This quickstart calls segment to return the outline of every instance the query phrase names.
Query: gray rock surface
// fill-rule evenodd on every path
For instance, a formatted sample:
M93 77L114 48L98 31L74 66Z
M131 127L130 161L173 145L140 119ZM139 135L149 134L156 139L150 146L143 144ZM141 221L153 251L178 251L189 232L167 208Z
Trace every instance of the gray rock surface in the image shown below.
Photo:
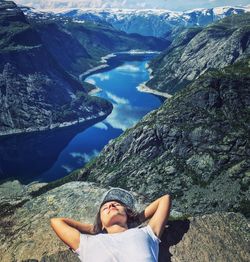
M16 201L19 200L25 200L30 198L30 194L32 194L32 192L35 192L40 188L48 184L46 183L34 182L27 185L22 185L18 180L15 180L11 181L7 181L0 184L0 203L7 202L11 204Z
M249 225L245 219L241 214L216 212L214 214L198 216L199 217L193 217L189 219L190 223L188 230L179 243L170 247L171 258L171 262L179 262L183 261L187 262L200 261L214 261L218 262L233 261L249 261L250 257L249 247L250 235L250 229ZM171 234L169 230L170 235L175 236L177 234ZM168 239L173 240L168 235ZM165 233L168 234L168 228Z
M48 191L34 198L30 197L28 201L16 208L12 214L5 214L1 209L0 224L0 254L2 262L39 262L51 262L62 261L75 262L80 261L73 252L69 251L68 247L59 240L51 228L49 219L53 217L69 217L81 221L92 223L99 205L100 198L107 188L100 188L97 184L84 182L70 182L54 189ZM249 258L249 239L250 235L249 226L244 216L238 213L233 213L217 212L213 214L194 217L176 218L173 205L171 212L171 218L167 224L161 240L159 261L199 261L203 262L218 261L247 261ZM7 200L7 194L10 202L14 192L6 194L8 188L17 192L16 196L26 198L31 189L33 191L43 185L36 184L25 186L15 181L2 184L0 190L0 198ZM137 205L137 210L143 209L146 204L145 199L140 195L133 193L138 200Z
M21 185L18 181L13 181L2 184L0 188L0 193L1 205L4 203L12 207L11 212L7 212L2 207L0 222L1 226L0 233L0 256L2 262L19 261L31 259L41 259L45 257L43 261L53 261L53 256L58 260L60 256L65 260L67 256L72 257L68 252L62 254L60 253L69 249L60 241L59 241L50 226L50 218L55 217L69 217L80 221L84 221L89 223L93 223L96 214L100 203L101 195L109 188L101 188L93 183L79 182L74 182L68 183L49 191L33 199L30 194L45 184L33 184L26 186ZM134 193L138 200L136 208L140 209L143 207L142 197ZM15 199L18 199L21 204L17 206Z

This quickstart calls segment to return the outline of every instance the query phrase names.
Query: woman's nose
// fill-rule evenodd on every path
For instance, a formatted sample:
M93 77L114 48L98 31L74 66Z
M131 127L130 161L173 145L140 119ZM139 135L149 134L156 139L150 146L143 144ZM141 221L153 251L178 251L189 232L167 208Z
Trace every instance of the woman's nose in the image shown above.
M113 206L115 206L115 204L113 203L109 203L108 208L109 208Z

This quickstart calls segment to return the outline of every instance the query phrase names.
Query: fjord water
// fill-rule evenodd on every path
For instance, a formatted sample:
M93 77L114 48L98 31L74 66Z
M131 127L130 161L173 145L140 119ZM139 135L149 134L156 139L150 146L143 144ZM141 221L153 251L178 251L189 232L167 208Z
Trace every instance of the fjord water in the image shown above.
M139 92L136 87L150 78L146 67L148 60L151 56L145 55L136 61L131 58L123 63L113 58L112 63L117 65L115 68L104 71L89 76L84 80L94 84L102 90L94 95L102 97L112 102L113 106L113 110L111 114L101 122L96 123L93 121L85 124L54 130L4 137L0 139L0 170L1 180L13 178L17 179L23 183L29 183L33 181L39 181L48 182L63 177L78 168L82 167L95 156L97 156L104 146L112 139L117 137L124 131L138 122L144 115L160 106L163 100L151 94Z

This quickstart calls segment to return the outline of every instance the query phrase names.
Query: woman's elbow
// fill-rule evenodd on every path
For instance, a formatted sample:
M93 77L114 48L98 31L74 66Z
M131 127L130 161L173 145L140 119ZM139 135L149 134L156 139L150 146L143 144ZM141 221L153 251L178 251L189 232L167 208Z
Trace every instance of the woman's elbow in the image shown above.
M62 221L62 218L58 218L54 217L56 218L51 218L50 220L50 224L53 229L58 223Z
M162 197L164 198L170 201L171 201L172 198L170 194L166 194Z
M172 202L172 198L170 194L165 194L164 197L169 204L170 206Z
M57 220L57 218L51 218L50 221L50 226L53 227Z

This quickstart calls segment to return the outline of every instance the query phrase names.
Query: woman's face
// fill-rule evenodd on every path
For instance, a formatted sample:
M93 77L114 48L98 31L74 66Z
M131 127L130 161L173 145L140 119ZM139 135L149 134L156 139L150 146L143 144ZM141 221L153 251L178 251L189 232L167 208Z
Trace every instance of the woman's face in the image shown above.
M110 201L108 202L107 202L103 205L102 206L100 210L100 220L101 218L102 226L105 228L111 226L116 223L123 225L127 224L127 219L126 208L120 203L116 201Z

